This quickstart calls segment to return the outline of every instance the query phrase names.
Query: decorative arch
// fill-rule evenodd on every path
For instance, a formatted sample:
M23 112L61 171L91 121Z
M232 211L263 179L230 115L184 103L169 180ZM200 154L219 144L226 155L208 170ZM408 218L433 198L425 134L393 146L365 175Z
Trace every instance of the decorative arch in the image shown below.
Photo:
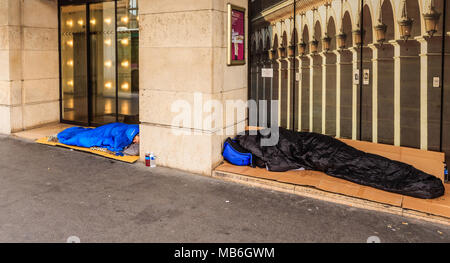
M327 32L329 37L331 37L330 51L331 50L335 50L336 48L336 41L334 41L336 37L335 37L337 33L337 29L336 25L335 20L333 17L329 17L327 24Z
M363 18L362 27L364 31L363 38L363 43L365 44L369 44L374 42L373 39L375 39L374 33L373 26L375 24L373 21L373 13L371 10L370 6L366 4L363 8Z
M302 37L301 40L303 40L306 44L305 49L305 53L308 54L309 52L309 47L310 35L309 31L308 26L306 23L303 27L302 33Z
M346 42L345 40L346 46L347 48L352 46L353 44L353 40L352 36L353 26L351 17L350 12L346 11L343 16L342 22L342 26L344 33L345 35L346 33Z
M395 39L396 25L394 13L395 13L392 4L390 0L381 0L379 1L383 1L381 8L383 23L387 26L386 37L386 41L394 40Z
M411 32L411 37L413 38L422 34L422 25L421 27L422 21L422 5L419 4L419 0L408 0L410 1L406 1L406 3L408 15L410 17L414 20ZM402 7L400 5L400 13L398 14L401 14L402 10L401 11ZM401 15L398 16L401 17Z

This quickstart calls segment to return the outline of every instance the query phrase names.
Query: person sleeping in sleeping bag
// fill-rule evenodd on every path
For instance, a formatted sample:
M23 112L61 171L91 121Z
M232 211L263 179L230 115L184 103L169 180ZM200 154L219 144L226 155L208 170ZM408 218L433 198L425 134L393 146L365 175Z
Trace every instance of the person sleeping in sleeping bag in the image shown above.
M94 128L72 127L64 130L56 135L59 142L67 145L83 147L89 148L94 147L104 148L118 155L123 155L123 151L130 148L132 144L138 145L139 141L139 125L133 124L133 125L121 123L113 123Z

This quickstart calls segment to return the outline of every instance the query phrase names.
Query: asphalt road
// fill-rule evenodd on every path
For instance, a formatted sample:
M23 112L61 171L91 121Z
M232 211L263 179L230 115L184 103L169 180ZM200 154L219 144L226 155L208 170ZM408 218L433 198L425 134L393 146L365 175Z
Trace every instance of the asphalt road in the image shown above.
M365 210L283 193L250 187L166 168L148 168L140 164L131 165L80 152L42 145L10 137L0 136L0 242L66 242L69 236L78 236L81 242L361 242L365 243L370 236L376 236L383 242L450 242L450 227L384 213Z

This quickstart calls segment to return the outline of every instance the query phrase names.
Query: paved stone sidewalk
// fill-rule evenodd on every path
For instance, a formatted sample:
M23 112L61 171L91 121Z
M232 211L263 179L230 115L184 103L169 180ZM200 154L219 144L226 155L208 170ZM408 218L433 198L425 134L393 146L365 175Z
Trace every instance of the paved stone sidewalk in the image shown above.
M369 237L376 236L383 242L450 242L450 227L378 212L363 210L302 197L249 187L166 168L151 169L139 164L131 165L80 152L37 144L28 141L2 136L0 142L0 242L65 242L69 236L78 236L82 242L366 242Z

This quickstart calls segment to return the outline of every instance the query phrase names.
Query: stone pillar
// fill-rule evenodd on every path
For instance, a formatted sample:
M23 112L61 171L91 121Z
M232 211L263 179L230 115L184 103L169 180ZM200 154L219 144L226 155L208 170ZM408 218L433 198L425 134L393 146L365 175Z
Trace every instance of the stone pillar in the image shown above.
M298 80L296 75L295 79L296 77L296 82L298 86L297 93L297 130L301 132L302 124L302 84L303 86L302 77L303 74L302 69L303 65L301 56L299 56L295 58L298 69L298 73L296 72L294 73L299 75L298 76Z
M322 57L318 54L312 54L307 56L310 58L310 132L322 133L322 81Z
M372 134L372 142L377 143L393 144L394 124L393 118L394 112L393 108L394 86L394 63L393 59L394 55L392 45L388 44L370 44L369 46L372 50L373 57L372 62Z
M340 104L341 98L341 52L340 50L337 50L333 51L336 56L336 138L340 138L341 137L340 128L341 106Z
M147 150L157 155L157 165L177 168L196 173L210 175L213 169L222 161L221 150L225 138L243 130L246 124L245 103L247 99L247 65L227 67L226 36L227 2L247 8L247 1L241 0L226 1L222 0L194 1L154 0L140 2L140 98L141 144L141 160ZM240 101L237 106L239 113L236 119L234 110L225 112L225 103L230 100ZM223 107L223 114L218 108ZM244 54L248 55L248 48Z
M276 59L278 66L278 89L277 97L278 103L278 126L281 126L282 114L282 87L283 69L282 65L283 59L281 58L277 58L279 59Z
M14 132L44 124L59 121L59 70L58 47L58 15L57 0L42 1L38 0L21 1L17 0L0 0L0 57L3 64L0 68L0 133L8 134Z
M358 106L360 102L358 97L360 84L355 84L355 82L353 82L353 77L352 80L352 132L352 140L357 140L358 138L358 128L360 124L358 124L359 109ZM352 52L353 69L352 74L354 74L359 71L360 63L360 52L359 48L358 48L353 47L348 49ZM359 80L361 83L362 79L362 76L359 76Z
M292 104L291 97L291 93L293 88L292 85L292 75L293 61L291 58L287 58L286 60L287 64L287 91L286 110L286 128L289 129L291 128L291 124L290 126L291 120L291 108Z
M321 54L323 63L322 70L322 133L332 136L336 136L336 89L337 85L336 72L336 54L333 52L324 52Z
M428 150L439 151L440 125L440 114L441 88L433 87L433 78L435 77L442 78L442 36L435 36L432 38L424 37L416 38L420 44L420 125L420 148L423 150Z
M324 52L321 52L320 55L322 59L322 93L321 116L322 121L321 124L321 133L324 134L326 133L326 101L327 91L326 93L327 85L327 66L328 60L327 62L327 57Z
M419 54L419 46L418 42L414 40L405 41L399 40L390 42L394 47L394 134L394 145L399 146L416 147L420 147L420 104L421 98L420 81L421 75Z
M299 93L302 95L299 98L299 108L301 108L301 115L299 115L300 122L299 125L299 130L304 131L310 131L310 71L311 73L310 64L310 58L306 56L301 56L300 59L301 62L299 66L300 74L300 80Z
M9 134L14 130L18 130L22 128L22 85L21 78L22 74L21 59L22 34L21 23L21 5L20 1L14 0L0 0L0 88L0 133Z
M309 65L309 131L312 132L313 132L313 124L314 110L313 105L314 105L313 101L314 89L314 62L313 55L309 54L307 56L310 62Z

